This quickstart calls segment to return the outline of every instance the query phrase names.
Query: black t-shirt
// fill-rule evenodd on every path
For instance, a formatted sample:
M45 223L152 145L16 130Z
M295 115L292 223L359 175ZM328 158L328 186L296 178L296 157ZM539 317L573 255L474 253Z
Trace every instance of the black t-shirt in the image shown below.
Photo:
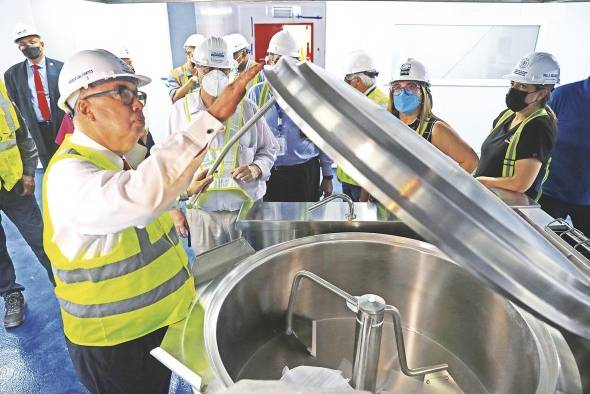
M526 192L531 198L535 198L545 174L545 167L550 158L555 141L556 135L556 126L553 120L547 116L542 116L534 119L527 123L523 129L516 148L516 160L532 158L538 159L543 164L535 181L531 187ZM502 173L503 163L510 138L514 135L519 125L511 129L508 129L515 115L512 115L504 125L488 135L481 148L481 156L475 176L502 177ZM496 124L503 113L502 113L495 119L493 124Z

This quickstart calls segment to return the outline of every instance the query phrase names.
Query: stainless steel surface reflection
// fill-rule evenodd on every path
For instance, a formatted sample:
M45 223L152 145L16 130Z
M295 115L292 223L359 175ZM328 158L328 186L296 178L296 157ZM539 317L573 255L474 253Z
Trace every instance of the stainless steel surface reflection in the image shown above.
M312 235L331 233L352 232L365 232L397 235L420 240L420 236L403 223L392 214L372 203L353 203L356 218L351 221L346 218L349 213L349 203L332 201L311 211L308 209L315 204L304 202L258 202L250 209L242 209L236 224L248 242L257 251L276 244Z
M345 233L319 235L285 243L263 250L248 258L224 277L213 282L206 293L205 344L214 374L227 386L240 379L277 379L284 366L293 367L303 364L342 369L349 378L353 355L355 319L350 317L350 311L338 297L327 297L325 289L302 282L294 314L317 321L317 357L313 358L299 341L285 335L285 316L293 277L298 271L306 270L322 277L353 295L378 294L399 308L402 319L409 365L430 365L443 360L449 364L449 372L465 393L554 393L558 389L568 393L580 393L580 381L572 354L556 331L519 309L459 267L434 246L418 241L383 234ZM400 393L422 392L424 382L401 374L397 360L391 323L384 326L376 389ZM553 340L555 334L560 341Z
M440 248L458 264L492 288L532 312L590 340L590 275L581 272L547 240L469 174L390 113L374 104L349 86L340 78L309 62L297 62L284 56L274 67L265 67L265 76L278 103L311 140L371 194L426 240Z

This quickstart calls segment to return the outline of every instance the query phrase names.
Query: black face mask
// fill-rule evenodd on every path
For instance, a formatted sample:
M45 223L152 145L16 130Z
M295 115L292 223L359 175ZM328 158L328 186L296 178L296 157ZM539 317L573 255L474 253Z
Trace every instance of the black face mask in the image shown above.
M521 91L511 87L506 96L506 104L509 109L515 112L519 112L528 106L529 104L525 102L526 97L530 94L529 92Z
M31 45L27 45L23 50L22 48L22 53L29 59L36 59L41 53L41 48L37 46Z

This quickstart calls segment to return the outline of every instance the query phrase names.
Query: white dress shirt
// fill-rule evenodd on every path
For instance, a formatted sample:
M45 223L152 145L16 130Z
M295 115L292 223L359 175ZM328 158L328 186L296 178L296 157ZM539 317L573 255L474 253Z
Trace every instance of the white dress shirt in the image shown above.
M68 259L97 257L108 254L118 242L119 232L130 227L144 227L161 214L170 208L178 196L187 189L199 163L195 158L218 132L224 130L224 126L205 110L194 116L191 123L152 148L150 157L146 159L134 170L124 171L122 158L93 140L77 129L70 138L73 143L101 152L122 170L118 171L104 170L87 161L72 159L63 159L50 167L45 185L49 215L54 229L53 240Z
M270 172L278 153L279 145L271 130L262 116L238 141L238 165L246 165L255 164L261 169L261 175L255 180L248 182L236 181L255 201L261 199L266 192L266 182L270 177ZM193 120L196 114L206 110L198 90L175 102L171 110L169 121L169 132L185 129L189 122L186 112L186 104ZM211 212L216 211L238 211L244 200L234 193L217 192L202 205L201 209ZM256 113L257 107L253 102L247 99L243 99L244 109L243 119L244 123ZM211 142L211 147L224 147L224 135L219 132Z
M39 107L38 99L34 80L34 76L33 63L27 58L27 69L28 85L31 92L31 101L38 121L43 122L44 120ZM45 94L49 109L51 112L51 107L49 91L48 84L46 64L46 58L44 57L42 61L38 64L41 80Z

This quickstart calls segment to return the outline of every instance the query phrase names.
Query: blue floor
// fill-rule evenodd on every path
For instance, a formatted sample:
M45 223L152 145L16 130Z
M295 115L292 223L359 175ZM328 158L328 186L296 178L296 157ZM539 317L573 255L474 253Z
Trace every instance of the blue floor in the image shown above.
M89 393L79 382L66 349L58 304L46 274L30 249L21 237L16 228L3 214L2 223L6 233L8 250L15 266L18 282L25 286L26 312L26 320L21 326L7 330L0 324L0 394L33 394L38 393L57 394L61 393L68 394ZM178 394L191 392L189 386L173 377L170 392ZM41 171L36 175L36 198L40 202ZM4 301L0 301L0 317L4 316Z

